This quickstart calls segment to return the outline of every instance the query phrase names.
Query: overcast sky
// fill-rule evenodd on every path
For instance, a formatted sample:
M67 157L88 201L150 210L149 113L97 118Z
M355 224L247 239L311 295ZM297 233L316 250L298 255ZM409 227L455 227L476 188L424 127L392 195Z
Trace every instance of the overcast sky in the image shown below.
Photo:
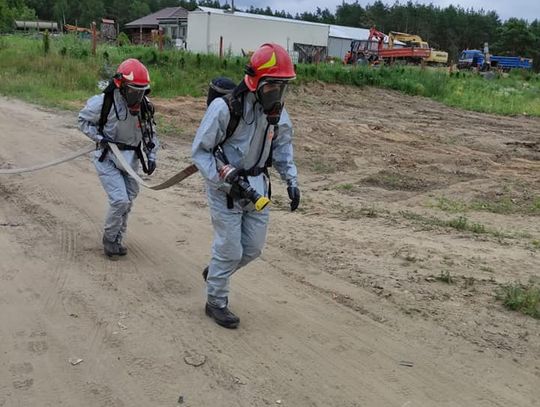
M523 18L532 21L535 19L540 19L540 0L515 0L511 1L507 0L445 0L421 1L417 2L427 4L432 3L437 6L445 7L451 4L462 6L464 8L470 8L496 11L503 21L511 17ZM341 4L343 0L320 0L316 2L312 0L234 0L235 7L244 9L252 6L265 8L268 6L274 10L284 10L293 14L305 11L315 11L316 7L327 8L334 14L337 6ZM364 5L373 3L374 0L369 1L359 0L359 4ZM394 0L382 1L388 4L393 4ZM347 0L346 3L354 3L354 0ZM405 3L407 0L402 0L401 3ZM220 1L223 5L224 0ZM232 0L228 0L229 4Z

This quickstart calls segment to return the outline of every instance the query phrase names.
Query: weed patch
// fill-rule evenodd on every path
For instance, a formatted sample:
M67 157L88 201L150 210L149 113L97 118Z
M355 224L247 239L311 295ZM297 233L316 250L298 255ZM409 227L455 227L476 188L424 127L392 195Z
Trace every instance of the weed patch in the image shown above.
M345 183L347 184L340 184L335 187L339 190L346 191L351 191L354 187L354 185L349 183Z
M484 234L493 236L500 239L527 238L531 238L530 234L523 232L510 232L491 229L480 223L470 221L467 217L463 216L447 220L423 215L408 211L400 211L399 213L402 217L415 223L431 228L437 227L450 228L465 232L476 234Z
M518 311L533 318L540 319L540 285L532 283L525 285L516 282L514 283L508 284L500 288L497 293L497 298L502 301L504 306L511 310Z
M310 161L309 166L310 170L316 173L321 174L330 174L336 172L337 169L335 164L330 162L325 161L321 159L317 159L315 158Z
M429 202L427 206L436 208L445 212L454 213L464 213L470 211L482 211L500 214L515 214L517 213L529 215L536 215L540 214L540 197L532 194L529 188L523 187L518 190L505 187L502 192L492 193L487 196L478 197L469 201L454 199L442 196L436 198L434 202Z
M432 185L424 180L412 177L392 171L383 170L379 172L363 179L362 183L366 185L379 187L388 190L420 191L429 189Z

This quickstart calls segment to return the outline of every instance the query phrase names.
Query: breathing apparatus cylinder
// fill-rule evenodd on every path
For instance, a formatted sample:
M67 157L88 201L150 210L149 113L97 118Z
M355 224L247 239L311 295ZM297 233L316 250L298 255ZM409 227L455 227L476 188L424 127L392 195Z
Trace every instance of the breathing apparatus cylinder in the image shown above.
M235 184L240 191L241 197L247 199L253 203L256 210L261 211L271 202L268 197L266 197L258 193L242 176L238 176L233 180L227 180L235 170L233 166L226 164L227 160L222 150L219 147L215 152L216 161L217 165L217 169L222 179L231 184Z
M269 198L261 195L245 180L240 176L236 182L236 183L240 188L243 195L253 203L257 211L262 211L270 202Z

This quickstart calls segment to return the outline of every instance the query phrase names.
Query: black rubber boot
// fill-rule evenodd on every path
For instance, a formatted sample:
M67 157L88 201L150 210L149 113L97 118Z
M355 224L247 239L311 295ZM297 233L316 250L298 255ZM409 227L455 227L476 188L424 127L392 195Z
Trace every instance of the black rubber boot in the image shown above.
M227 308L229 307L220 308L212 305L207 302L205 308L206 315L214 319L215 322L219 325L229 329L234 329L238 327L240 319Z
M118 255L120 256L126 256L128 251L126 247L121 244L121 242L117 241L118 251Z
M207 281L207 278L209 270L209 266L206 266L203 271L202 274L204 281Z
M114 241L109 241L104 235L102 240L104 249L104 252L106 256L111 257L115 256L120 255L119 244Z

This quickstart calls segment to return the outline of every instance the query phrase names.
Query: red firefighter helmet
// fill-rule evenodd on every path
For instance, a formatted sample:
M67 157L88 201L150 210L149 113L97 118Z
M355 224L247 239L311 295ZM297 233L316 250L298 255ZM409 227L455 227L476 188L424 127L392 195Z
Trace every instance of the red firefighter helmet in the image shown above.
M117 87L122 87L120 86L124 84L133 85L139 87L148 88L150 83L150 79L149 74L147 69L138 59L131 58L124 61L118 66L114 81Z
M140 104L145 94L149 91L150 85L150 77L147 69L141 62L136 59L131 58L124 61L118 66L117 71L113 79L116 86L124 98L131 112L135 115L140 109Z
M270 43L266 43L257 49L252 55L249 63L246 68L246 73L244 80L247 86L250 91L256 91L262 78L281 80L286 81L295 79L296 75L292 61L286 50L278 44Z

